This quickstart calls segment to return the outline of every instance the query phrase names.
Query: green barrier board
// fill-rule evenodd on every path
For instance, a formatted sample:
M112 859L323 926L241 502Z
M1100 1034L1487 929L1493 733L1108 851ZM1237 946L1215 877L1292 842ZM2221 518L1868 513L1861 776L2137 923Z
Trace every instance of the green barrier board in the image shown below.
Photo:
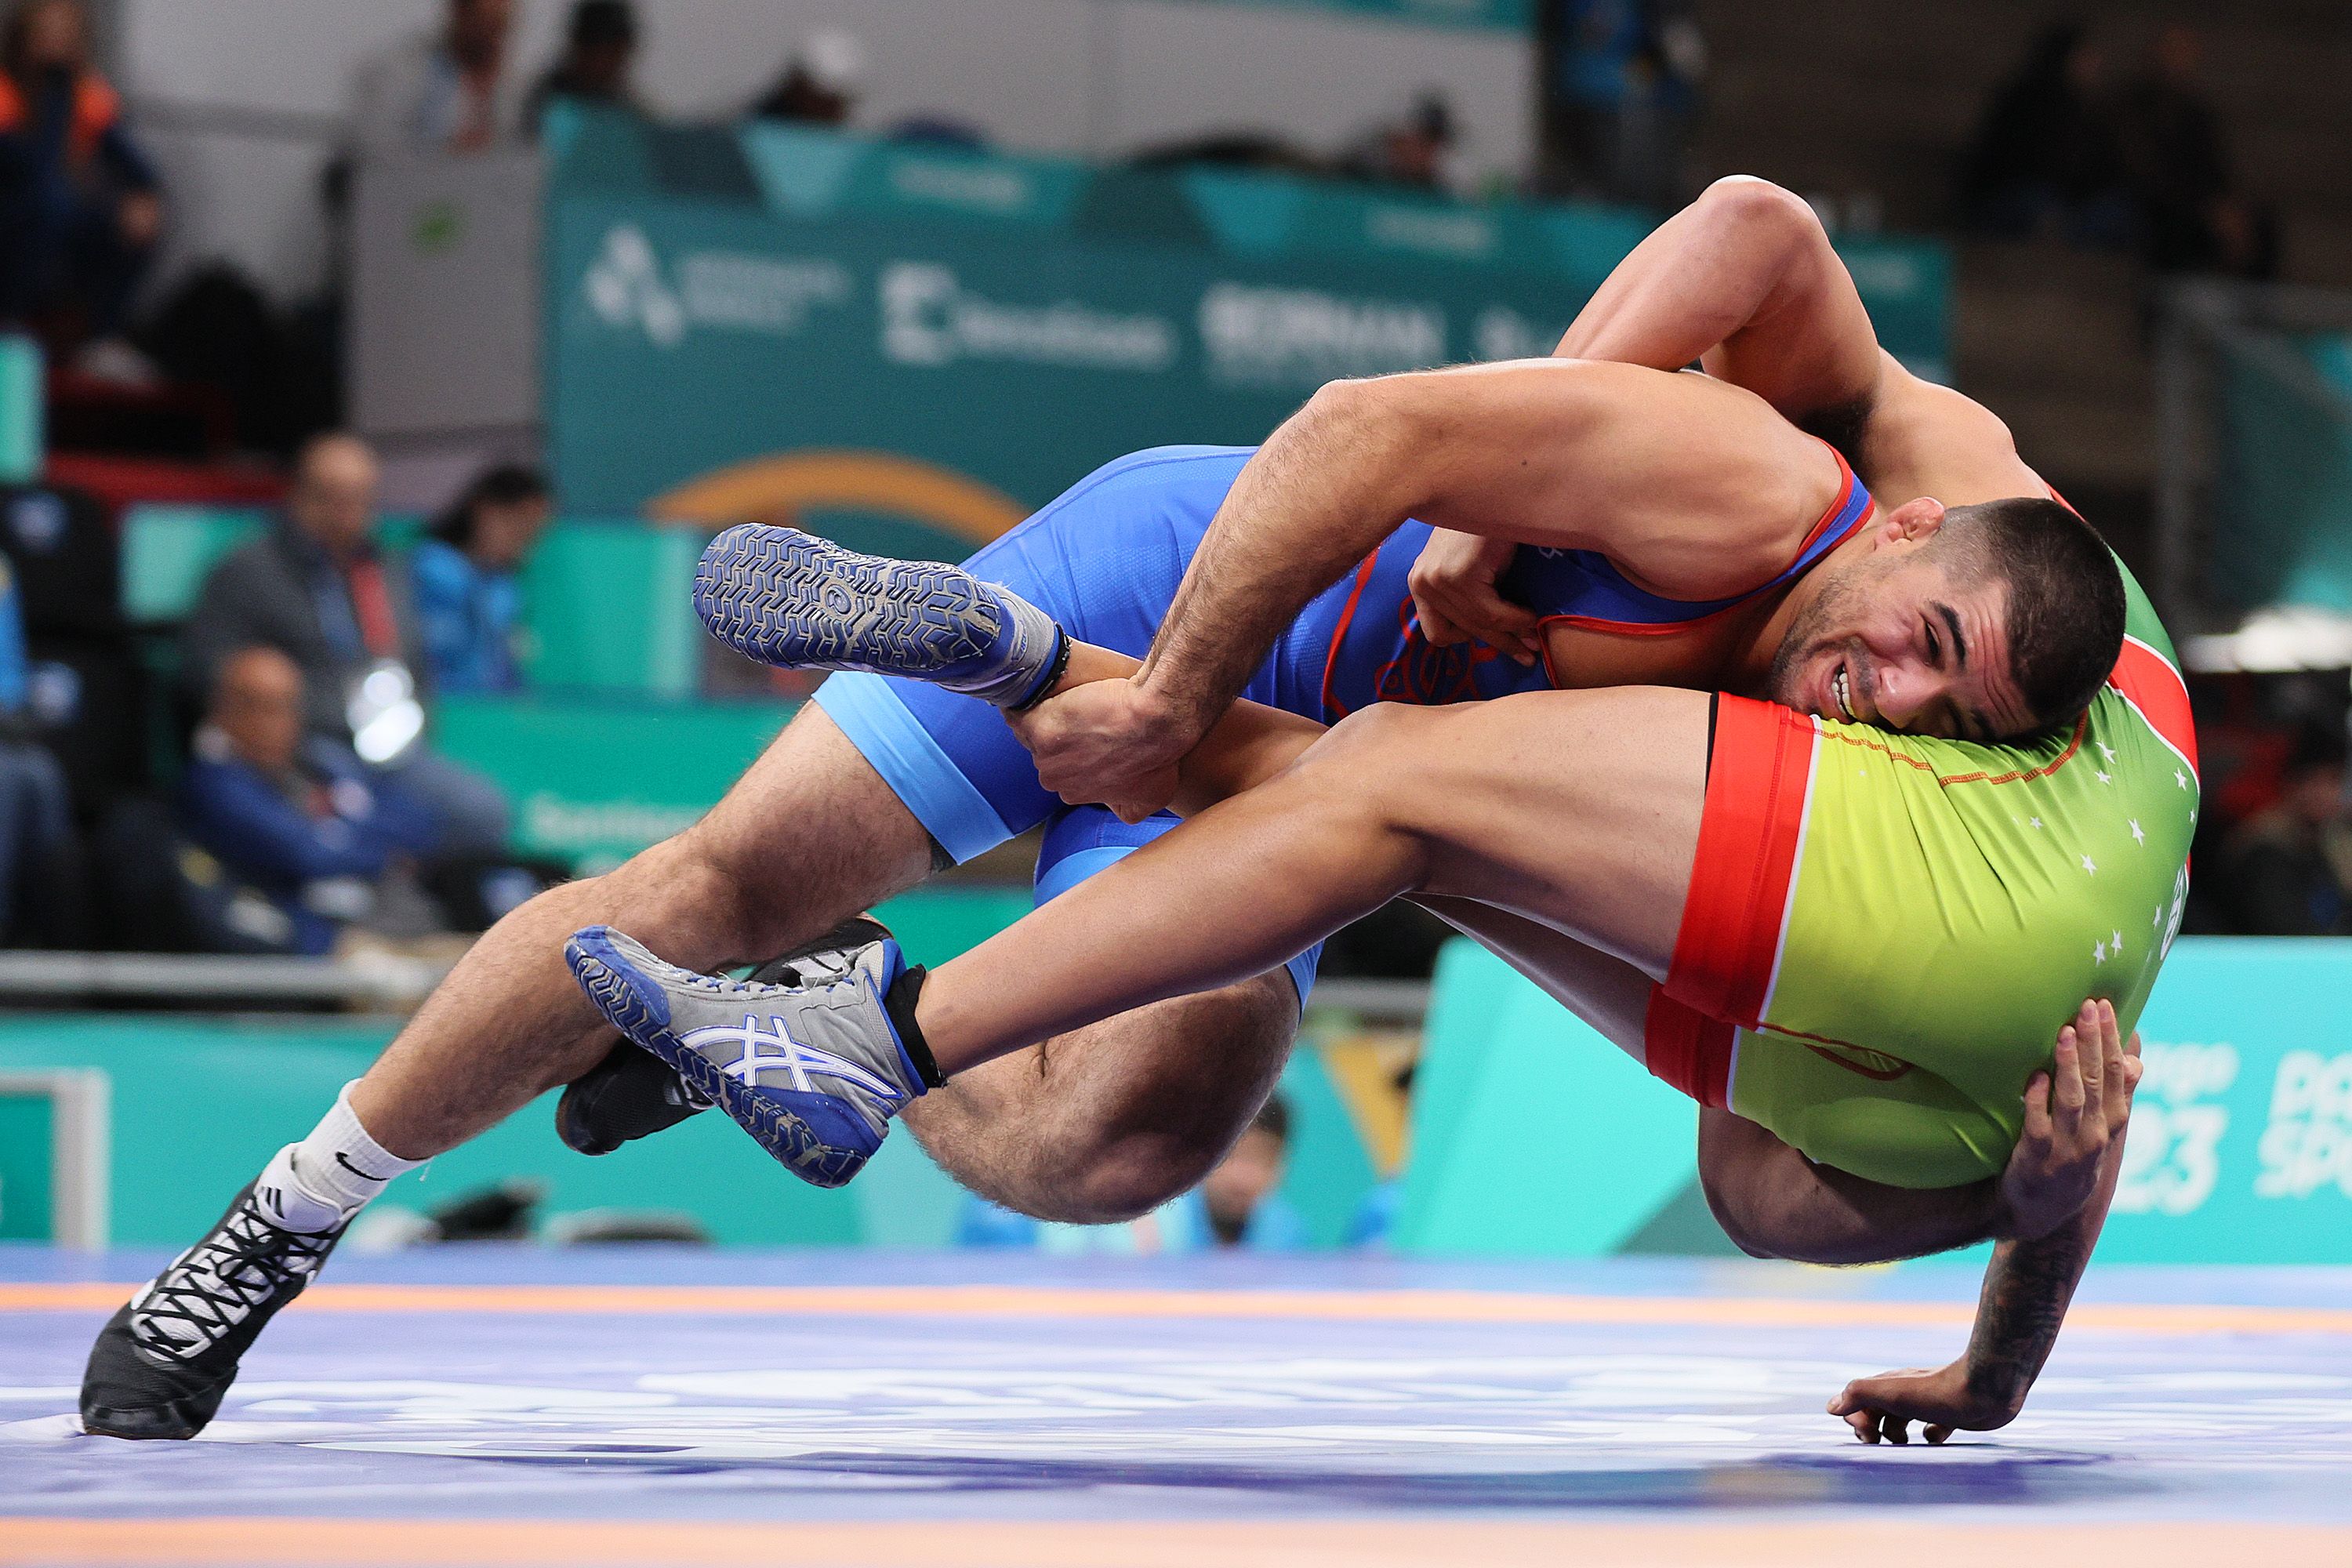
M436 742L446 753L488 774L505 789L515 809L517 848L592 872L607 868L635 852L691 825L712 805L779 731L789 712L782 705L760 703L665 703L620 698L551 695L522 699L451 698L439 704L436 716Z
M1444 1255L1597 1257L1621 1251L1692 1184L1696 1174L1696 1106L1666 1086L1485 950L1457 940L1443 950L1414 1089L1412 1148L1396 1237L1399 1251Z
M51 1240L54 1121L52 1103L45 1097L0 1093L0 1240Z

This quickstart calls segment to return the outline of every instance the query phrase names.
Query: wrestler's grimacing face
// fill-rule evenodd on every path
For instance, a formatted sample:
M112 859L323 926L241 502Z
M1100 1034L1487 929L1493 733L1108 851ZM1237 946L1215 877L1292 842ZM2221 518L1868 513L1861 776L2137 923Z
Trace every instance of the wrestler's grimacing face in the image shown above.
M1982 741L2020 737L2040 727L2017 688L2009 662L2006 584L1994 576L1957 580L1939 559L1915 546L1880 550L1848 563L1824 564L1834 573L1791 623L1775 656L1770 679L1772 699L1801 711L1902 731Z

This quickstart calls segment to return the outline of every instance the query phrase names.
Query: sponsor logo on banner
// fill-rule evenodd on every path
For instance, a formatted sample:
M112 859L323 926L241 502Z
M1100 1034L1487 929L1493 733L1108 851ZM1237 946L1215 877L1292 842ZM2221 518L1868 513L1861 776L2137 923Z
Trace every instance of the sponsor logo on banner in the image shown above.
M893 193L911 200L1002 216L1013 216L1028 211L1037 201L1035 184L1026 171L1011 163L931 160L902 157L889 166L887 180Z
M2352 1052L2329 1056L2299 1048L2283 1055L2273 1081L2268 1122L2257 1147L2259 1168L2254 1184L2255 1196L2268 1199L2305 1198L2330 1188L2352 1199Z
M881 350L886 358L899 364L939 368L965 360L1010 362L1135 373L1164 373L1176 360L1178 337L1173 323L1156 314L1108 312L1067 300L1043 306L992 300L965 288L952 268L931 262L898 261L886 266L879 277Z
M849 271L835 260L708 249L684 252L667 268L645 232L634 224L621 224L607 232L600 253L584 276L585 293L594 313L610 326L642 330L650 341L667 349L682 342L689 327L786 335L800 331L815 307L845 305L854 291Z
M1412 250L1462 259L1483 259L1496 250L1500 237L1495 223L1475 210L1387 205L1370 207L1365 218L1365 237L1375 245L1388 248Z
M1336 378L1372 375L1428 367L1447 359L1447 323L1443 309L1427 303L1346 298L1318 290L1261 287L1226 282L1213 285L1202 296L1198 315L1212 377L1228 384L1248 385L1316 384Z
M2240 1052L2231 1044L2148 1044L2143 1047L2144 1077L2137 1094L2114 1205L2117 1213L2156 1213L2177 1216L2198 1210L2213 1194L2220 1175L2219 1148L2229 1123L2228 1108L2221 1102L2240 1074Z
M703 814L701 807L630 800L575 800L541 790L525 798L521 814L521 837L536 851L560 856L579 857L608 854L614 864L627 855L674 836L693 825Z

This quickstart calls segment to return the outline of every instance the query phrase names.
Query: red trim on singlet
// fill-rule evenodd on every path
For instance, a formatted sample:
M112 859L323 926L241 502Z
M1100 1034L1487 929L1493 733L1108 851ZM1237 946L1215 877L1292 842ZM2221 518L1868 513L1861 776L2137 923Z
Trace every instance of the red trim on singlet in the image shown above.
M1842 481L1834 499L1803 538L1789 566L1716 610L1684 620L1660 623L1620 621L1605 617L1563 613L1539 617L1538 627L1558 625L1618 635L1649 637L1684 634L1748 606L1754 596L1780 584L1834 523L1860 482L1844 456L1826 441L1822 443L1838 465ZM1344 716L1348 710L1337 704L1335 688L1339 652L1352 624L1378 552L1360 564L1350 595L1338 617L1327 655L1321 696L1326 720ZM1868 525L1877 508L1874 498L1843 532L1846 539ZM1547 649L1543 655L1547 679L1557 687L1559 683ZM1400 611L1409 637L1413 622L1410 598Z
M1662 985L1652 986L1644 1023L1644 1062L1650 1073L1704 1106L1727 1109L1730 1070L1737 1032L1733 1026L1706 1016L1672 997Z
M2192 774L2198 773L2198 752L2189 696L2181 674L2149 646L2127 637L2108 683L2132 702L2156 732L2181 754Z
M1754 1026L1769 998L1801 837L1818 731L1811 719L1775 704L1725 694L1717 698L1714 746L1690 882L1665 988L1675 1000L1708 1017Z
M1823 536L1849 503L1860 481L1843 454L1826 441L1821 443L1837 463L1841 475L1841 487L1827 509L1807 532L1788 565L1756 587L1741 592L1729 603L1706 614L1674 622L1629 622L1604 617L1565 613L1539 616L1538 628L1557 625L1623 636L1648 637L1678 635L1695 630L1722 617L1749 607L1754 596L1784 583L1795 566ZM1843 532L1839 544L1866 527L1875 513L1876 501L1872 497ZM1559 684L1545 652L1547 677Z
M1357 609L1365 587L1375 568L1378 553L1377 549L1360 563L1350 593L1342 609L1328 652L1320 695L1322 706L1327 721L1345 716L1346 710L1338 706L1334 689L1340 648Z
M2191 704L2181 671L2146 644L2126 635L2118 660L2107 681L2132 702L2158 734L2183 756L2192 775L2199 768ZM2046 479L2042 481L2050 498L2081 519L2084 514Z

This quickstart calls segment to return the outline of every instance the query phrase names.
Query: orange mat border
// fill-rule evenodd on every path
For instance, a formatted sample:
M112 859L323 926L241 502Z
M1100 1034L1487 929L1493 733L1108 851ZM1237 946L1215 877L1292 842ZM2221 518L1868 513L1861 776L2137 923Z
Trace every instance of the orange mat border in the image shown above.
M2352 1528L2189 1521L1969 1525L1939 1512L1932 1524L1873 1520L1637 1524L1456 1520L1051 1522L990 1521L804 1524L630 1521L242 1518L108 1520L0 1517L0 1565L146 1568L156 1564L306 1568L628 1568L832 1561L879 1568L1196 1568L1205 1563L1259 1568L1412 1568L1475 1560L1485 1568L1573 1563L1579 1568L1816 1568L1836 1562L1897 1563L1904 1568L1981 1568L1986 1562L2064 1563L2078 1568L2206 1568L2220 1561L2316 1563L2352 1560Z
M1199 1319L1524 1324L1587 1324L1737 1327L1956 1326L1972 1322L1974 1307L1960 1303L1808 1298L1573 1296L1438 1290L1201 1290L982 1286L783 1287L547 1285L507 1286L321 1284L305 1293L296 1310L341 1312L667 1315L790 1315ZM2069 1312L2071 1329L2147 1334L2294 1333L2352 1334L2352 1310L2242 1305L2084 1303ZM124 1283L0 1284L0 1312L113 1310L128 1296Z

